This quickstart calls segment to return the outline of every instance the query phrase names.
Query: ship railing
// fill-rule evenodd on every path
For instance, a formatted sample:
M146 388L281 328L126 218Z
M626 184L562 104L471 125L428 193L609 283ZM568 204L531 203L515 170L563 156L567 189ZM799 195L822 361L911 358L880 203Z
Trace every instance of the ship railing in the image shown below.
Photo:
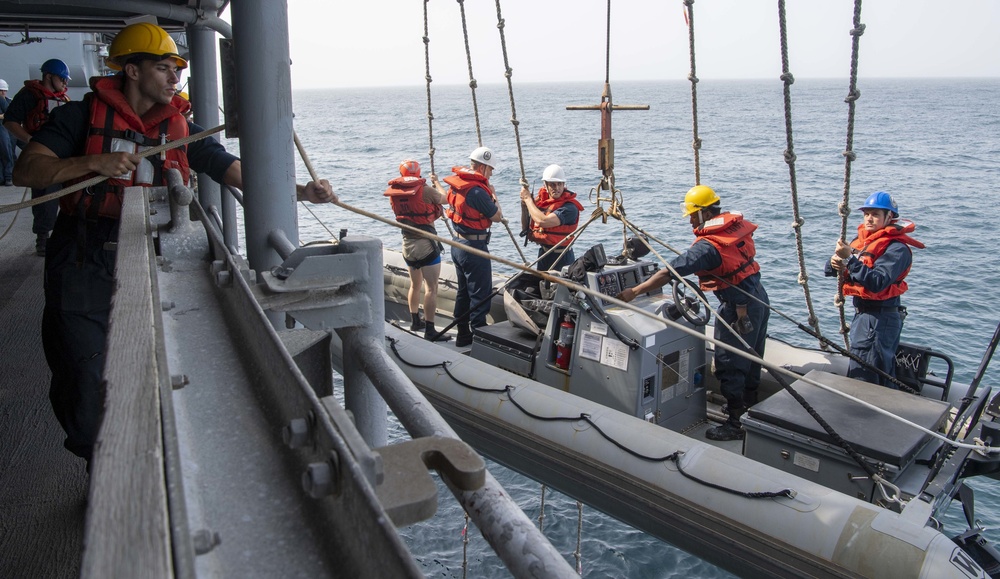
M231 252L221 232L221 218L204 210L196 199L190 204L191 219L202 223L210 245L212 285L233 340L240 344L252 387L272 431L281 430L288 460L301 471L301 487L291 491L326 532L320 534L339 553L338 562L361 575L418 576L422 573L395 529L433 515L438 493L427 468L435 468L515 577L533 576L542 568L546 576L569 577L573 570L487 471L480 457L463 443L384 351L382 319L372 319L366 328L346 326L318 332L292 355L262 304L264 291L242 257ZM167 361L157 277L157 249L170 234L206 239L188 227L169 234L169 224L150 222L150 203L140 188L129 188L123 208L105 373L107 392L104 420L95 456L81 576L88 577L120 576L140 567L155 576L195 577L194 557L213 547L213 536L197 537L188 526L179 448L173 421L172 390L183 386ZM348 414L333 395L331 366L338 355L344 364L345 390L361 377L372 382L414 439L373 449L361 434L369 417ZM362 291L348 291L340 298L341 311L358 311L360 302L380 302L382 297L366 290L381 290L381 276ZM381 272L380 243L360 242L348 260L369 262L365 269ZM337 338L350 345L345 348L332 346Z

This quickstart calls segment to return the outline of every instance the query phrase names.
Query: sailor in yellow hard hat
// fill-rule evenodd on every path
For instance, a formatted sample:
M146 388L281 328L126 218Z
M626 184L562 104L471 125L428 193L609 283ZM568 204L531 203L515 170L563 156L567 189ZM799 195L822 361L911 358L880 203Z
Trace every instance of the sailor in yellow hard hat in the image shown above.
M46 299L42 331L46 359L53 373L50 395L55 413L66 433L65 448L90 462L104 407L102 379L111 297L114 287L115 257L106 247L117 242L124 188L135 185L165 185L166 169L178 169L186 182L191 171L206 173L215 181L239 188L243 187L241 162L213 139L205 139L142 159L136 154L141 148L178 140L201 128L187 122L182 113L191 105L176 94L180 71L188 65L165 30L150 23L136 23L122 29L109 47L108 65L120 71L117 75L91 78L89 98L65 104L52 111L51 121L37 131L14 167L14 181L19 185L41 188L52 185L56 178L68 185L100 174L110 179L60 199L60 211L45 254ZM320 203L335 199L328 181L297 186L298 198Z
M757 226L736 212L722 212L720 196L709 186L696 185L688 191L682 204L683 216L688 217L696 239L692 246L671 261L671 268L681 276L694 274L698 276L701 290L714 292L721 303L718 314L740 334L739 339L721 323L715 323L714 338L747 352L740 338L750 346L756 356L763 357L769 314L769 298L761 282L753 237ZM739 417L748 407L756 403L761 370L760 365L722 348L715 348L715 374L720 383L720 389L727 402L728 420L720 426L708 430L705 435L712 440L738 440L745 436ZM631 302L636 296L660 288L674 279L670 269L660 269L644 282L621 292L617 298Z

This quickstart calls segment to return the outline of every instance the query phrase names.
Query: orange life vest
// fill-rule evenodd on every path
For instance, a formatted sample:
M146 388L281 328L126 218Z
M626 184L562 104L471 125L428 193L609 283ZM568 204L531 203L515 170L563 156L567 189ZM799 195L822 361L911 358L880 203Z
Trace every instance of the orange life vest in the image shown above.
M48 120L50 108L50 100L53 104L52 107L58 106L70 101L65 90L55 93L47 89L40 80L28 80L24 82L24 87L36 97L35 105L33 109L29 111L23 125L26 132L31 135L38 131L44 123Z
M915 230L915 223L908 220L898 220L869 235L862 224L858 226L858 236L850 244L854 254L866 267L873 268L876 260L883 255L890 244L896 241L922 249L926 246L923 243L912 238L907 234ZM884 300L899 296L907 291L908 286L904 280L911 268L907 267L896 280L883 290L877 293L869 291L860 284L853 281L845 281L842 293L846 296L856 296L866 300Z
M760 271L760 266L755 260L755 247L752 234L757 228L756 224L744 219L742 214L737 212L724 212L705 222L702 227L695 230L696 242L700 239L708 240L718 251L722 259L721 265L711 270L698 272L701 289L705 291L717 291L730 286L735 286L748 277Z
M444 213L441 205L426 202L423 197L423 192L426 182L423 178L412 176L401 176L390 180L384 195L388 197L397 221L415 225L427 225L432 223Z
M563 224L547 228L542 228L532 220L531 224L532 240L544 246L569 245L565 237L576 230L577 223ZM538 193L538 198L534 201L537 208L547 215L553 212L568 203L576 206L578 210L582 211L583 207L576 199L576 194L566 189L558 199L551 198L546 188L542 187Z
M168 142L186 137L190 133L184 114L191 107L189 102L175 95L170 105L156 104L140 119L124 99L121 74L109 77L95 77L91 79L92 92L84 97L90 108L88 133L83 154L88 155L115 152L139 153L160 143L163 138ZM61 198L60 209L69 214L81 212L89 218L103 217L120 218L124 187L136 185L166 185L163 170L178 168L185 183L189 183L189 170L186 145L156 155L144 158L136 170ZM66 185L92 178L95 174L88 174Z
M495 201L490 189L488 179L481 174L467 167L452 167L453 175L447 177L443 180L450 186L447 196L447 200L451 207L445 211L445 215L453 222L473 230L488 230L492 222L480 212L466 203L466 196L473 187L482 187L490 196Z

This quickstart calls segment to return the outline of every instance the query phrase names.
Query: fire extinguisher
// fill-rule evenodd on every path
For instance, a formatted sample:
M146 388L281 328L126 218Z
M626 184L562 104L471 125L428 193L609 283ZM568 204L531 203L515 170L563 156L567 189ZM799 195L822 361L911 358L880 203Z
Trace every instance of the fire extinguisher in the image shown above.
M559 330L558 339L556 343L556 366L561 369L565 370L569 368L575 326L569 314L566 314L559 326Z

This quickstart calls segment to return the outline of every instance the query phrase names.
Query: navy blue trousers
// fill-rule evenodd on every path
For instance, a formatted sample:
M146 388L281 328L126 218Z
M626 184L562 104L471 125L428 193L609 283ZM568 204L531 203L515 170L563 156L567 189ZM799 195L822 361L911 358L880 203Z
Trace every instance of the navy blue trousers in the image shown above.
M32 211L34 219L32 228L32 232L37 235L49 233L54 228L59 207L58 199L32 206ZM32 189L30 198L35 199L44 195L56 192L63 188L61 184L57 184L44 189Z
M562 252L562 248L557 248L550 254L544 258L538 261L535 267L538 271L559 270L571 264L575 261L575 256L572 248L567 249L561 258L559 258L560 252ZM543 246L539 248L538 255L540 257L551 248Z
M761 366L739 355L717 347L714 354L715 374L720 382L720 391L731 408L744 408L744 393L755 393L760 385ZM764 356L768 322L770 313L768 295L762 291L756 296L759 301L751 300L747 305L747 315L753 326L753 331L740 336L753 350L759 358ZM717 321L714 326L714 337L726 344L747 351L736 336ZM732 326L736 327L737 312L735 306L724 301L718 311L721 317Z
M451 252L453 263L456 269L458 286L457 291L454 314L457 319L472 308L472 312L464 322L459 322L458 326L460 330L468 325L473 329L487 325L486 319L490 306L490 302L487 298L492 290L492 269L490 260L452 246ZM462 244L483 251L488 251L488 244L485 240L481 241L471 241L460 238L454 239Z
M867 363L895 377L895 354L899 344L903 322L897 306L869 312L857 312L851 324L849 336L851 353L856 355ZM898 388L873 371L851 359L849 363L848 373L849 377L893 388Z
M74 454L90 460L100 426L104 402L103 372L110 306L114 285L115 253L104 249L104 242L117 241L118 221L103 218L96 222L87 224L83 260L78 262L78 220L61 213L47 247L45 269L45 305L42 324L42 340L46 359L52 373L49 396L55 414L67 437L63 445Z

